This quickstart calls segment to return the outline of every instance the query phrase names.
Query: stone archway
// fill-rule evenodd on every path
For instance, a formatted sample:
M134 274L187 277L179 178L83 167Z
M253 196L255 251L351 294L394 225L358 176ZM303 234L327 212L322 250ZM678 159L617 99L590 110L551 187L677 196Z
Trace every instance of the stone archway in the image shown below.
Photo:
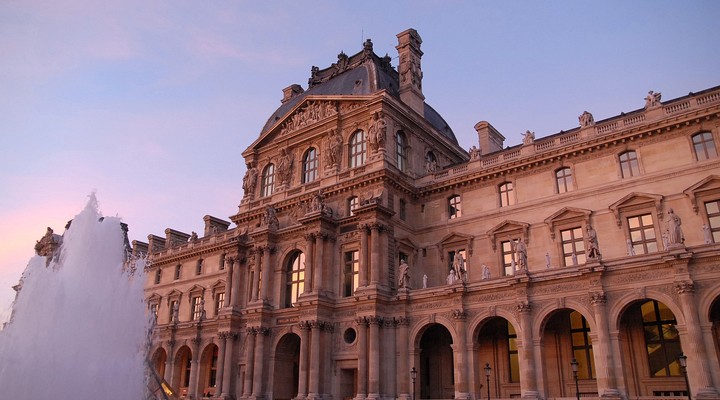
M420 366L419 370L420 398L429 399L452 399L455 393L454 370L454 359L452 345L452 337L447 328L439 324L433 324L426 329L420 340Z
M299 385L299 373L300 347L301 341L299 335L292 333L287 333L279 341L276 348L275 353L273 383L273 398L277 400L288 400L297 397Z
M156 374L161 378L165 376L165 372L167 359L167 354L165 350L160 346L153 354L151 358L151 364L155 370Z
M517 344L517 334L515 328L507 319L500 317L493 317L485 321L479 326L475 335L476 347L475 353L474 384L473 389L479 398L511 398L520 397L521 393L520 386L520 369ZM489 386L485 370L487 364L490 368ZM490 390L488 395L488 385Z

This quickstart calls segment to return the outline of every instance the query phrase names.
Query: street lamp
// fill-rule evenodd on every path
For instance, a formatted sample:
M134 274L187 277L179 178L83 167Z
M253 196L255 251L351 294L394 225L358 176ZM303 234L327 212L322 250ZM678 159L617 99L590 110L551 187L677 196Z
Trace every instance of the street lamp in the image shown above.
M577 400L580 400L580 395L578 381L578 372L579 364L575 358L573 358L571 362L571 365L576 388L576 396Z
M412 381L412 399L415 400L415 384L417 373L417 371L415 367L413 366L410 372Z
M687 392L687 394L688 400L691 400L691 395L690 388L687 371L686 366L687 368L687 356L685 356L682 352L678 354L678 359L681 369L681 370L684 376Z
M491 369L492 370L489 363L486 363L486 365L484 368L485 373L486 377L487 385L487 399L490 400L490 388L489 381L491 373Z

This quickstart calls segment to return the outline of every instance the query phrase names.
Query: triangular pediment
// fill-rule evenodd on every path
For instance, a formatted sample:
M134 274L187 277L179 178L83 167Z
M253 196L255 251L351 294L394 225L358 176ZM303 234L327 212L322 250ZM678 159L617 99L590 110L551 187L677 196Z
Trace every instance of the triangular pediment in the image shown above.
M493 250L497 250L498 239L506 238L511 239L518 237L522 238L526 244L529 243L529 225L530 224L512 220L505 220L488 231L488 236L490 237Z
M397 239L397 244L400 246L412 249L413 251L417 251L419 247L419 245L413 240L409 237L403 237Z
M440 248L440 252L441 260L444 258L445 248L451 246L456 246L461 245L465 247L471 257L473 252L474 236L454 232L447 235L438 242L438 247Z
M221 291L222 292L225 288L226 285L224 280L220 279L214 282L210 287L212 291L213 297L217 291Z
M592 212L589 210L571 207L563 207L563 208L554 213L544 220L545 223L548 227L552 239L555 239L555 228L558 224L577 221L578 222L582 222L586 225L590 225L590 216Z
M658 214L659 218L662 218L662 203L664 199L662 195L636 192L632 192L610 205L609 208L615 216L617 225L621 226L621 211L627 210L629 211L650 206L655 208Z
M154 303L158 303L161 301L162 297L162 296L157 293L153 293L147 298L146 302L149 304Z
M694 213L697 213L699 209L698 202L698 197L710 195L717 195L720 191L720 176L715 175L711 175L684 190L683 193L688 196L693 206Z
M180 301L182 297L183 293L177 289L174 289L166 295L167 302L168 306L172 300Z
M204 293L205 289L204 287L199 285L195 284L188 290L188 293L193 294L197 294L201 295Z

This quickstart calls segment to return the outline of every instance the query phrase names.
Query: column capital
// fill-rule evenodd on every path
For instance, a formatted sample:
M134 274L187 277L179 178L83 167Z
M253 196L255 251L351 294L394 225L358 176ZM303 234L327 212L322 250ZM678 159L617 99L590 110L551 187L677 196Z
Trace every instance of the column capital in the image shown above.
M464 320L467 318L468 314L466 311L459 309L455 309L457 310L453 310L452 313L453 319L458 320Z
M312 330L323 330L325 327L325 322L317 320L307 322Z
M298 324L299 329L304 330L309 330L311 329L310 322L308 321L300 321Z
M313 241L315 238L316 233L314 232L307 232L302 236L304 237L306 241Z
M175 346L176 342L175 339L171 339L166 341L167 345L168 346L170 350L171 349Z
M403 316L399 317L396 317L395 320L398 326L409 326L410 320L410 318L408 317Z
M367 326L368 324L368 319L365 317L358 317L355 319L355 323L359 326Z
M515 308L518 313L530 313L532 310L532 304L526 301L522 301L517 304Z
M373 325L382 326L384 321L383 317L375 316L370 316L369 318L368 316L368 321L369 325Z
M687 294L691 294L695 293L695 284L691 281L683 281L679 282L675 282L674 287L675 290L678 295Z
M198 336L191 339L191 342L196 346L201 344L202 340L202 338Z
M607 296L605 292L601 291L599 292L594 292L590 294L590 303L593 305L603 305L607 303Z

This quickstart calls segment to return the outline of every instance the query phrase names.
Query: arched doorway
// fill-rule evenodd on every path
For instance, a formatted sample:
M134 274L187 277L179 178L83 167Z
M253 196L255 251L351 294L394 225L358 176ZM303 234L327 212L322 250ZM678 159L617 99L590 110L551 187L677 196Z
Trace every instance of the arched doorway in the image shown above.
M288 333L283 336L278 343L275 353L273 383L273 397L277 400L287 400L295 398L298 394L299 374L300 344L300 337L293 333Z
M712 335L714 344L713 348L715 356L720 363L720 298L718 298L713 301L710 311L709 319L712 324ZM708 351L712 351L709 348Z
M203 397L209 397L214 396L217 390L217 380L218 346L214 344L210 344L202 352L200 361L199 390Z
M674 314L667 305L657 300L647 299L630 303L620 316L619 333L621 358L623 367L625 383L629 397L650 396L686 396L687 392L683 375L679 363L678 356L682 351L679 334L676 328L677 321Z
M517 343L517 334L513 325L506 319L499 317L494 317L485 321L479 328L476 335L477 344L475 354L475 365L474 390L477 398L511 398L520 397L521 393L520 386L520 376ZM485 367L489 367L490 377L486 376ZM488 386L490 390L488 395Z
M167 357L166 351L160 346L153 354L151 360L153 368L154 366L155 371L160 378L164 377L165 373Z
M448 329L439 324L433 324L425 330L420 341L420 366L419 370L420 392L420 398L429 399L449 399L453 398L455 393L454 376L454 361L452 345L452 337Z
M171 384L173 388L177 388L180 395L186 395L187 393L190 382L190 376L192 357L192 350L187 346L182 346L176 354L172 382Z
M562 309L554 312L548 316L542 330L542 352L544 380L548 398L575 397L579 391L581 397L598 397L597 379L594 357L593 344L590 336L591 332L587 321L580 312L569 309ZM573 370L573 359L577 364L578 389L576 388Z

